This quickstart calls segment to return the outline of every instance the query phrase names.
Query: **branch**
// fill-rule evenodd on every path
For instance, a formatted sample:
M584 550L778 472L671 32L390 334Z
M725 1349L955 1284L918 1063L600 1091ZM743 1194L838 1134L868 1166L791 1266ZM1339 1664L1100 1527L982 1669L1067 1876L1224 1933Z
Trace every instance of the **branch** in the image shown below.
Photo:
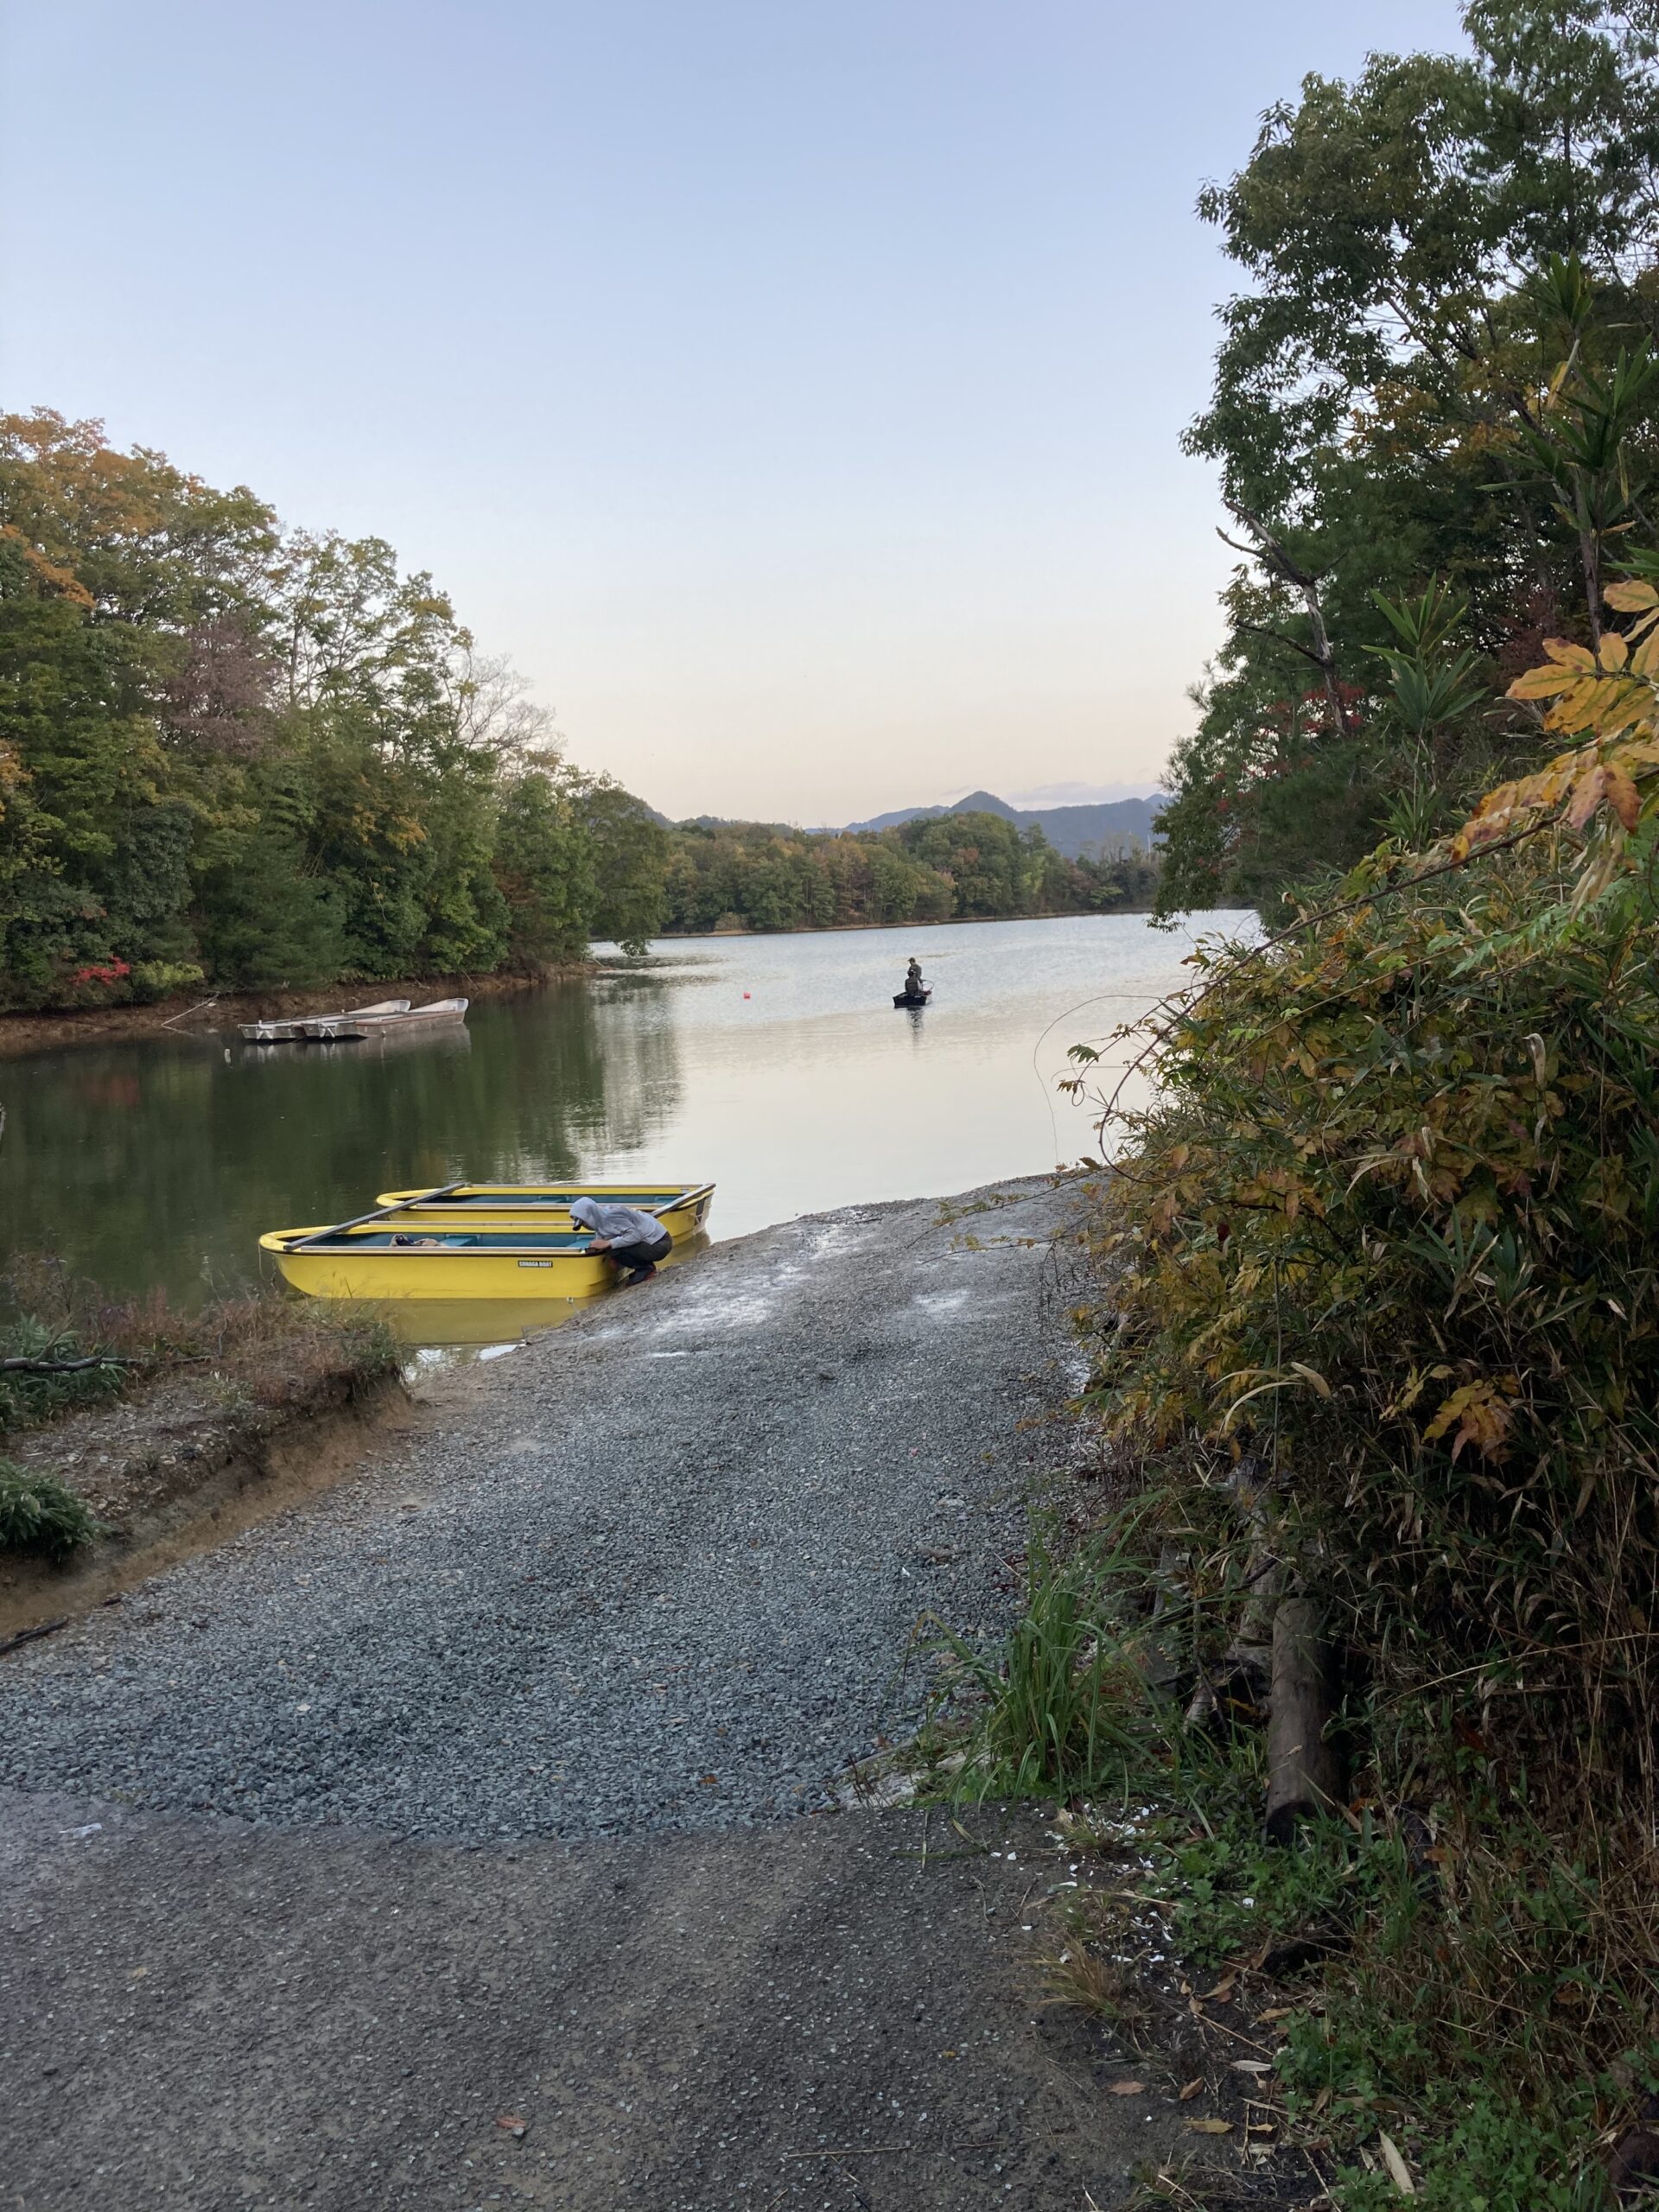
M1313 651L1306 656L1320 669L1334 732L1338 735L1347 734L1348 722L1338 680L1335 657L1325 624L1318 593L1319 576L1302 569L1292 558L1279 538L1261 518L1230 498L1224 503L1261 542L1254 556L1275 575L1298 589L1302 595L1313 639ZM1226 543L1235 544L1218 531Z
M0 1371L52 1376L77 1373L101 1367L130 1367L143 1365L143 1361L111 1355L99 1355L68 1360L55 1360L19 1357L0 1358Z
M1274 640L1298 653L1324 672L1326 664L1314 651L1286 634L1264 626L1240 621L1236 626L1242 631Z
M1302 569L1288 553L1278 535L1257 516L1230 498L1223 499L1230 512L1252 531L1260 542L1255 549L1234 548L1265 560L1287 581L1305 591L1313 588L1319 578ZM1218 530L1225 543L1233 543Z

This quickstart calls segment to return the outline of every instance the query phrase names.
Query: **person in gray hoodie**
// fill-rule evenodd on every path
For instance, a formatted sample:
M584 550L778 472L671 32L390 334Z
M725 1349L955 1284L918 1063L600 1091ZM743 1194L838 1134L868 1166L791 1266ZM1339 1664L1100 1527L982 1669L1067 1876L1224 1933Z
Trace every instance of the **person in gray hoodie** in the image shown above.
M580 1198L570 1207L573 1224L590 1232L589 1251L602 1255L625 1273L628 1283L644 1281L655 1274L657 1264L667 1257L672 1248L671 1239L656 1216L627 1205Z

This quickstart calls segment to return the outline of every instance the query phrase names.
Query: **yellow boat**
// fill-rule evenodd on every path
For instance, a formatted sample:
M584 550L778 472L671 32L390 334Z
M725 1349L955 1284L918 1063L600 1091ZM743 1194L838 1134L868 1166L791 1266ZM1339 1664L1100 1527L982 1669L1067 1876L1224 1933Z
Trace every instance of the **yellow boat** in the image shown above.
M480 1225L468 1229L402 1219L269 1232L259 1239L262 1249L273 1254L286 1281L307 1294L359 1300L574 1299L593 1296L615 1281L615 1271L601 1255L591 1254L587 1233L568 1228Z
M542 1220L568 1222L570 1206L578 1198L588 1197L602 1204L621 1204L653 1215L677 1243L706 1227L715 1190L714 1184L678 1184L666 1179L653 1183L576 1182L531 1185L462 1183L439 1190L407 1190L380 1193L377 1206L398 1208L422 1220L483 1225L524 1224Z
M259 1239L290 1285L307 1294L359 1300L584 1299L607 1289L616 1281L615 1268L601 1255L592 1252L590 1233L570 1225L569 1206L580 1195L633 1205L657 1216L677 1243L690 1239L707 1216L714 1185L596 1185L499 1186L461 1184L384 1198L373 1212L340 1224L268 1232Z

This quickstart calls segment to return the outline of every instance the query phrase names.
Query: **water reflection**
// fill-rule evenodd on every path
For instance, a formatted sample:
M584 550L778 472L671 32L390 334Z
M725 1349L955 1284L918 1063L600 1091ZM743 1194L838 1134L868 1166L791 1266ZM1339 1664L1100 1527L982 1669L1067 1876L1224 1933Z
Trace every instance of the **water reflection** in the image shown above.
M578 1173L594 1148L634 1150L672 1113L680 1093L674 1030L664 1014L631 1027L580 982L474 1013L466 1029L396 1046L377 1043L260 1046L187 1038L78 1049L15 1062L3 1072L9 1123L0 1170L7 1249L55 1248L73 1267L124 1295L158 1284L187 1300L250 1281L259 1233L358 1213L387 1184L442 1183L471 1173L507 1180L556 1179ZM645 987L660 1005L666 986Z
M1005 1174L1038 1172L1093 1149L1089 1119L1054 1092L1073 1040L1101 1042L1187 980L1185 938L1150 930L1140 916L939 927L898 939L887 931L671 944L585 982L474 1007L465 1029L411 1040L254 1047L227 1033L57 1051L0 1065L8 1128L0 1154L0 1246L54 1247L70 1266L127 1296L159 1284L188 1300L255 1277L259 1233L359 1214L379 1190L458 1180L538 1181L572 1177L716 1180L715 1232L722 1236L836 1205L958 1191ZM923 950L934 995L925 1009L894 1008L895 944ZM1247 917L1211 917L1210 926L1249 927Z
M416 1300L371 1302L369 1308L385 1319L400 1343L410 1347L443 1345L462 1348L509 1344L531 1335L561 1327L578 1314L614 1297L649 1296L649 1285L625 1286L619 1284L586 1299L467 1300ZM679 1243L659 1267L661 1274L696 1258L708 1248L711 1238L699 1234Z

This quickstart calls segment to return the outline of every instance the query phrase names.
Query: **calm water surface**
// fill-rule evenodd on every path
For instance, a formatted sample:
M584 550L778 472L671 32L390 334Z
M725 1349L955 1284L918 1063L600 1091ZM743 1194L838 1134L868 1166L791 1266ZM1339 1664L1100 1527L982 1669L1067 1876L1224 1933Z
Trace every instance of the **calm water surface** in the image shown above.
M257 1279L262 1230L336 1220L366 1209L378 1191L463 1178L530 1182L581 1175L717 1180L714 1233L727 1237L802 1213L860 1201L938 1194L1075 1160L1092 1146L1087 1116L1053 1090L1068 1046L1139 1017L1183 980L1193 937L1248 931L1249 916L1217 913L1168 934L1134 915L784 937L664 941L646 964L474 1009L460 1034L369 1046L245 1047L234 1033L54 1052L0 1065L0 1100L9 1111L0 1156L0 1220L6 1249L53 1246L71 1266L123 1295L160 1283L187 1301ZM891 1007L913 949L936 995L919 1014Z

